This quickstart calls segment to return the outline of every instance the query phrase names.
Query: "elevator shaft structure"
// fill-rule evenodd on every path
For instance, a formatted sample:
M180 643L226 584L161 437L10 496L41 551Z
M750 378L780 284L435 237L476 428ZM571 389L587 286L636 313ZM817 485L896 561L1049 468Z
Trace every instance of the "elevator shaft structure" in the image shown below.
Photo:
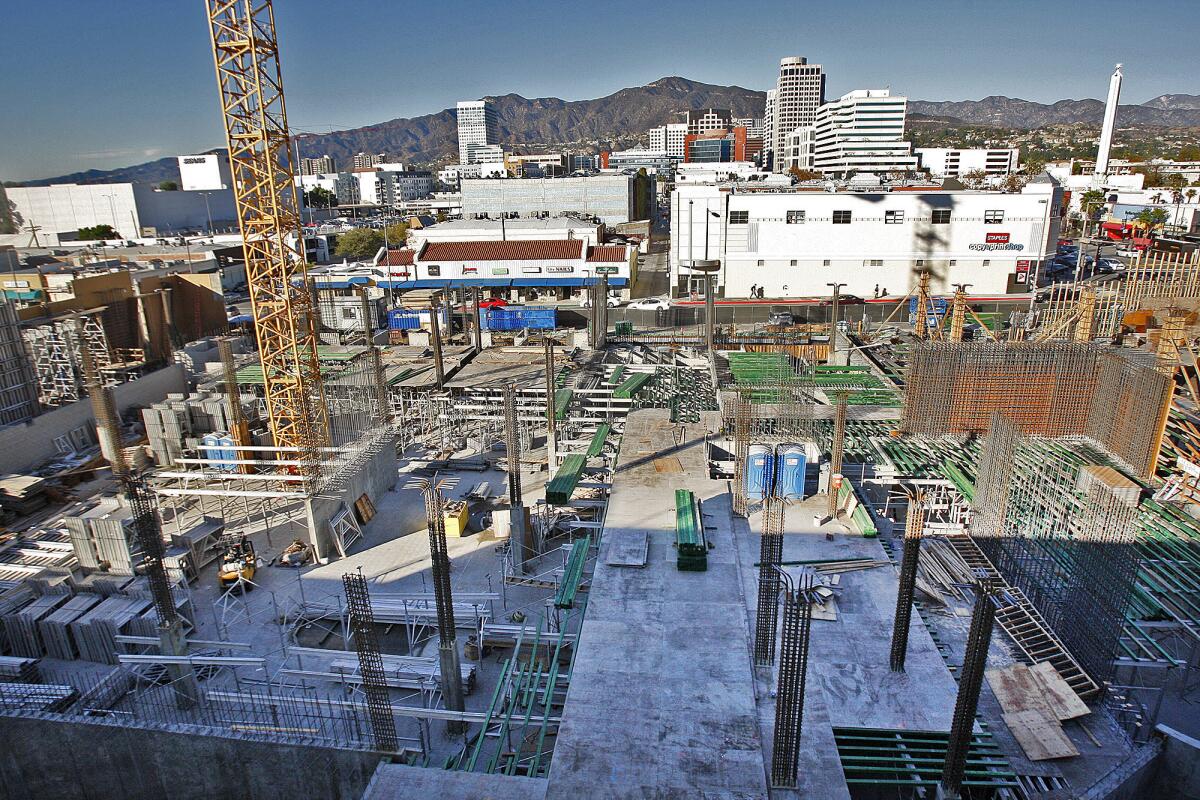
M244 254L245 267L263 374L266 411L276 447L295 447L308 490L314 490L319 471L319 448L330 445L329 425L319 369L313 305L308 288L277 40L271 0L205 0Z

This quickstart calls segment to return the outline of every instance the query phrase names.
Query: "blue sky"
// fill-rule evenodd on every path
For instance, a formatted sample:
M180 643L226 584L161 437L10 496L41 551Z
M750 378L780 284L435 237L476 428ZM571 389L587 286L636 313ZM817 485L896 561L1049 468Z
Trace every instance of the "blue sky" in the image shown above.
M842 0L836 4L782 0L552 2L455 0L411 3L394 0L276 0L276 10L292 130L319 132L435 112L461 99L513 92L529 97L592 98L669 75L763 90L772 85L780 56L803 55L825 67L830 97L855 88L887 86L917 99L972 99L999 94L1045 102L1066 98L1103 97L1114 62L1125 62L1124 102L1142 102L1163 93L1200 94L1200 55L1193 38L1200 25L1200 0L1161 0L1148 6L1112 0L904 0ZM19 180L129 164L223 145L203 0L45 0L6 8L0 50L0 180Z

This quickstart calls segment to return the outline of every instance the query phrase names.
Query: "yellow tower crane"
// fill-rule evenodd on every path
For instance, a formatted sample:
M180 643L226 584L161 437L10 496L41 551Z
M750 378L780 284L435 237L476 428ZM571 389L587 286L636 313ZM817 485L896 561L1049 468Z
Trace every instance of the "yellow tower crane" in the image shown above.
M244 242L245 266L265 386L266 408L275 445L304 464L301 470L311 491L318 473L321 449L329 444L329 423L319 369L311 295L308 289L272 0L205 0L240 227Z

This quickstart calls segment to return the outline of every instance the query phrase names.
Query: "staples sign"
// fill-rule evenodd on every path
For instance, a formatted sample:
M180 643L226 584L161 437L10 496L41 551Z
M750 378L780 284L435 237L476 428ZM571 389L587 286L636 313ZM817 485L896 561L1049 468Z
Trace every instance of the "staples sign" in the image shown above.
M1010 240L1010 233L1005 233L987 232L985 241L989 244L1007 244Z

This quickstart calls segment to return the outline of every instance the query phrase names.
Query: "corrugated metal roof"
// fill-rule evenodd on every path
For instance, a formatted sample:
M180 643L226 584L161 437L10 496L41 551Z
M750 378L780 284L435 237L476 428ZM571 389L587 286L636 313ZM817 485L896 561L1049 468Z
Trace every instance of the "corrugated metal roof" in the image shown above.
M582 258L584 242L578 238L558 240L478 241L456 242L427 242L421 251L420 258L421 262L442 261L479 261L577 259Z

